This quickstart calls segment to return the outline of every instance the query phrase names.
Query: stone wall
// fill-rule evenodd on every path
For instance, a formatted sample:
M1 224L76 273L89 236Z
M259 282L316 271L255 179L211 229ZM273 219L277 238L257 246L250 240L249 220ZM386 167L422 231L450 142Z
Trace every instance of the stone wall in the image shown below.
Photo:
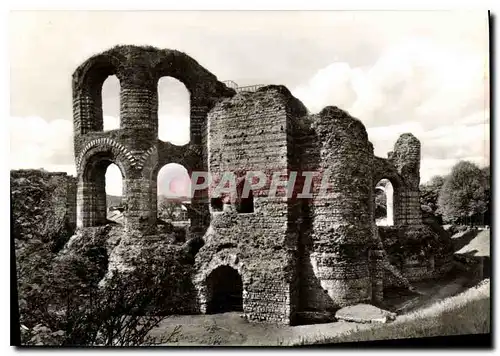
M206 152L204 148L207 112L220 98L233 95L234 91L226 87L213 75L184 53L173 50L162 50L151 47L119 46L90 58L77 68L73 75L74 144L78 178L78 196L77 223L79 227L99 226L106 222L104 175L109 164L114 163L120 168L123 178L124 204L126 208L124 212L126 229L152 235L156 228L156 176L163 165L183 158L182 162L192 169L203 169L206 165ZM164 76L171 76L182 82L190 92L191 114L191 140L188 149L182 149L184 154L158 139L158 105L157 90L158 80ZM116 75L120 82L120 129L103 132L102 105L101 91L104 80L111 75ZM203 234L201 226L206 219L194 217L192 227L198 234ZM198 204L195 198L193 206Z
M27 240L33 237L39 237L44 241L54 242L56 249L62 247L66 239L73 234L76 226L76 178L61 172L50 172L30 169L28 170L11 170L11 212L13 219L13 233L16 239Z
M371 168L373 156L373 148L369 141L363 123L336 107L327 107L318 114L309 117L310 126L306 131L308 135L299 139L304 157L302 170L318 171L322 180L326 179L330 187L325 191L321 191L319 181L314 185L312 198L309 204L305 203L303 208L308 210L306 218L310 227L301 237L301 294L300 300L302 310L335 309L349 304L371 300L371 285L368 256L372 238L373 211L372 202L373 198Z
M206 279L211 271L221 265L227 264L238 270L243 280L243 310L248 319L274 322L289 323L293 321L298 298L296 267L298 236L294 218L293 201L281 190L274 198L267 196L271 188L269 179L262 188L252 191L254 212L238 213L238 206L241 202L241 195L235 197L224 195L225 210L217 211L211 206L211 218L210 231L205 237L206 244L196 256L198 272L197 281L203 306L208 300L211 292L206 290ZM271 86L262 88L255 93L243 92L216 105L208 117L208 147L209 169L212 176L222 178L223 172L237 172L239 184L243 184L246 171L263 171L270 178L275 171L282 174L282 180L288 180L288 170L293 168L292 152L290 146L291 121L306 113L305 108L283 87Z

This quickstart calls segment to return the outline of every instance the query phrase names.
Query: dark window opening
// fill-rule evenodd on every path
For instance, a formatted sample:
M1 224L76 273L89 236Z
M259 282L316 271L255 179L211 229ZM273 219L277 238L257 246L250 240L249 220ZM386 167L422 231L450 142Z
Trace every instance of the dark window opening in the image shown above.
M250 189L248 197L244 198L241 198L238 205L237 206L237 212L240 213L253 213L254 211L254 203L253 194L251 190Z
M218 212L224 211L223 210L223 202L221 198L211 198L210 202L212 210Z

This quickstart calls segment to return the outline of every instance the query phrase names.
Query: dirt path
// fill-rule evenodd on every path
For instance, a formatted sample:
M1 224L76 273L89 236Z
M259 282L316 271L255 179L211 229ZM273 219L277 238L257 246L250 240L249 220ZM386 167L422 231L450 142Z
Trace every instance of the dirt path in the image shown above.
M190 345L249 345L278 346L300 341L306 334L309 338L315 335L319 336L336 334L371 327L368 325L344 322L339 322L323 324L292 326L283 326L272 324L250 323L240 317L240 313L231 312L222 314L204 315L176 316L168 318L150 334L159 337L165 333L169 333L177 325L181 325L180 334L175 342L169 345L175 346Z

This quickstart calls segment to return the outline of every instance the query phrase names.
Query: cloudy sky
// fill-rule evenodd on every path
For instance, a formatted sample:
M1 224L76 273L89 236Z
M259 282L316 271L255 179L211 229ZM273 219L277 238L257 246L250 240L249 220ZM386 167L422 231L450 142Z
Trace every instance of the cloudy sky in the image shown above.
M410 131L422 141L421 181L425 182L434 175L447 173L459 159L470 160L482 166L489 164L489 120L488 25L486 12L360 12L219 12L215 11L205 12L85 12L42 12L12 12L10 18L11 104L10 125L11 168L38 168L75 173L72 140L71 75L75 68L90 56L118 44L135 44L177 49L190 55L221 80L233 80L240 85L261 84L283 84L314 113L329 105L336 105L362 120L366 127L376 155L385 157L399 135ZM188 116L189 96L182 84L171 78L164 78L160 83L160 138L179 145L188 141ZM105 128L109 129L118 126L119 84L116 78L108 78L103 87ZM121 187L119 171L115 168L108 168L108 194L119 194ZM166 179L164 170L160 175L160 183Z

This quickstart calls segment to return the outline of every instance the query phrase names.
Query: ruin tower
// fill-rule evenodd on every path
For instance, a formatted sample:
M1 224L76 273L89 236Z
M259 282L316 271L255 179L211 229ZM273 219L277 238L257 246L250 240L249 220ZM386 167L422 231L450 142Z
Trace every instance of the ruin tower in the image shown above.
M78 179L77 206L77 226L81 228L106 224L105 172L110 163L115 163L122 173L125 226L128 230L148 234L155 232L157 215L157 175L160 168L167 163L180 163L190 171L207 169L206 133L206 116L217 100L225 96L234 95L234 91L228 88L186 54L173 50L162 50L151 47L127 46L118 46L90 58L77 68L73 75L74 148ZM190 142L183 146L176 146L158 139L158 80L164 76L171 76L183 83L190 93ZM102 85L106 78L115 74L120 82L120 129L103 132ZM194 234L202 234L208 223L208 207L195 198L192 203L195 208L191 228Z
M373 219L372 202L373 197L371 168L373 156L373 148L368 139L364 125L344 111L336 107L326 107L318 114L313 116L314 127L318 143L315 150L319 156L318 170L321 174L321 181L315 187L311 207L312 226L309 241L301 239L305 247L303 259L302 292L301 296L304 309L335 309L342 306L371 300L371 285L368 255L373 233L372 228Z
M422 225L422 218L420 204L420 195L419 191L420 175L420 169L421 147L420 141L416 137L410 133L405 133L400 136L396 142L392 153L390 159L396 168L404 183L399 195L401 207L400 214L401 224L410 225Z
M219 305L234 306L250 320L293 324L298 303L297 248L296 216L293 201L283 189L276 188L276 194L271 193L273 177L279 176L279 181L290 180L289 171L296 171L293 157L295 150L292 139L292 122L307 114L306 108L284 86L267 86L252 92L242 92L217 104L209 114L208 133L209 169L214 179L221 178L225 172L233 172L237 177L238 188L244 186L247 172L263 172L261 187L244 197L240 188L236 198L211 196L211 222L209 230L205 237L205 243L196 256L196 273L194 283L198 290L200 309L202 313L212 313ZM228 296L236 296L231 303L217 302Z

